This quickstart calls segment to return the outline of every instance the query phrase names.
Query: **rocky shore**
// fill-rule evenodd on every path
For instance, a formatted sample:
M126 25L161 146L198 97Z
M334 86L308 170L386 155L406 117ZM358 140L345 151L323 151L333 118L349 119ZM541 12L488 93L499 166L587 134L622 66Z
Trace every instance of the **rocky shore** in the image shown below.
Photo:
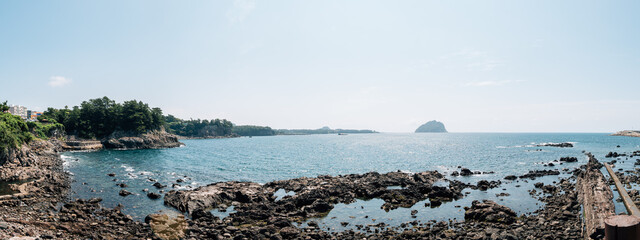
M35 140L28 144L23 145L20 149L14 150L13 154L0 165L0 181L25 180L31 180L19 185L12 185L19 193L0 196L0 239L139 239L152 238L153 234L147 224L133 221L131 217L121 213L119 209L105 209L100 206L101 199L77 200L67 200L67 194L69 190L69 178L63 170L62 160L58 154L63 150L61 142L56 140Z
M386 210L402 207L409 207L426 198L433 205L463 197L462 191L466 188L477 188L477 186L465 184L458 181L445 179L443 175L435 171L412 174L399 172L381 174L377 173L355 174L334 177L328 176L320 176L316 178L302 178L271 182L263 185L245 182L223 182L197 188L193 190L171 191L165 195L165 204L187 213L192 218L184 220L190 224L184 230L185 238L206 239L246 238L251 239L380 239L533 239L581 239L580 209L575 188L575 176L559 180L555 185L536 185L539 190L531 193L546 205L532 214L517 216L513 210L492 201L474 201L472 205L465 207L465 221L422 222L417 220L397 226L389 226L382 222L374 222L368 225L357 225L355 230L333 232L322 229L313 220L303 227L297 225L309 218L325 216L338 203L349 203L358 199L379 198L385 200L381 208ZM233 205L235 212L223 219L214 216L208 211L215 208L224 209ZM274 194L279 188L296 193L279 199ZM440 180L449 183L446 187L433 185ZM400 186L401 188L388 189L393 186Z
M115 132L105 139L101 141L103 146L108 149L149 149L170 148L182 146L184 144L178 141L178 136L162 131L153 131L143 134L133 134L135 135L119 132Z
M355 174L332 176L305 177L262 184L247 182L220 182L190 190L170 191L163 196L165 204L185 213L187 217L179 215L150 214L142 223L123 213L118 208L108 209L101 206L101 198L68 200L69 179L63 170L59 152L63 150L61 142L54 140L34 142L15 151L0 167L1 180L31 180L16 187L20 193L0 197L0 240L15 237L27 237L21 239L365 239L582 239L580 212L581 207L576 190L576 178L581 172L578 167L571 171L572 175L559 179L552 184L536 183L529 193L543 203L542 207L529 214L519 215L511 209L493 201L478 199L464 207L464 219L444 221L409 221L394 227L373 219L371 224L359 225L345 231L328 231L310 219L325 216L338 204L354 202L359 199L383 199L382 209L388 211L398 208L407 208L427 199L430 206L436 207L443 203L464 198L468 189L484 191L501 186L502 182L481 180L474 184L464 183L434 171L415 173L400 172ZM558 170L535 170L520 176L504 176L506 181L525 181L548 175L560 175ZM232 206L235 211L222 219L213 215L211 209L223 211ZM640 174L633 175L627 174L622 180L628 183L640 182ZM460 168L460 175L491 174ZM284 196L275 196L279 189L294 193ZM561 162L576 162L575 158L566 157ZM640 193L630 193L640 203Z

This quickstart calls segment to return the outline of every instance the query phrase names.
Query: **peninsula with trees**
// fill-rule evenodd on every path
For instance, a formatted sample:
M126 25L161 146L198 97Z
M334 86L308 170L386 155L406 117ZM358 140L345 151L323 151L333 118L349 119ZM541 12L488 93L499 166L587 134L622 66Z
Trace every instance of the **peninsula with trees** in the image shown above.
M27 142L32 138L64 138L72 149L74 144L85 145L90 145L92 149L103 147L125 149L156 148L176 147L182 145L177 139L190 138L224 138L246 136L298 135L317 134L376 133L372 130L334 129L327 127L316 129L273 129L267 126L237 125L226 119L181 119L171 115L164 115L160 108L152 107L141 101L132 100L119 103L105 96L84 101L78 106L60 108L49 108L37 117L37 121L25 121L19 116L13 115L7 112L9 108L6 101L2 105L2 111L3 132L10 128L12 133L4 135L8 139L3 139L3 149L8 149L8 145L15 146L22 142Z

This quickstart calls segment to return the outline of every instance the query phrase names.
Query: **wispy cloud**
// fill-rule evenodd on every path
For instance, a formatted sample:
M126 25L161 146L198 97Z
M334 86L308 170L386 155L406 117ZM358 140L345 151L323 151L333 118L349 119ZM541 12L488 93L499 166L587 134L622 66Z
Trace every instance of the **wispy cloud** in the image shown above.
M71 83L72 81L72 79L60 76L51 76L48 85L52 87L59 87L67 85Z
M504 65L503 61L493 56L488 52L469 49L463 49L463 50L446 55L440 58L446 60L464 63L468 71L469 70L490 71L495 69L497 67Z
M524 80L506 80L502 81L479 81L469 82L465 84L464 85L464 86L471 87L479 87L496 86L500 86L508 84L515 83L524 82Z
M234 0L233 2L233 6L228 10L227 15L226 14L228 20L233 24L243 22L246 17L255 9L255 1L251 0Z

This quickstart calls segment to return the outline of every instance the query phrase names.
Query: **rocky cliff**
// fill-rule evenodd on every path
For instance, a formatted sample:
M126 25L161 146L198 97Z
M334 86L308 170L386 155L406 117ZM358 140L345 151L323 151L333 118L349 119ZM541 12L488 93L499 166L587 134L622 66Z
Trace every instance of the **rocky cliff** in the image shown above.
M150 149L167 148L178 147L185 144L178 141L178 137L176 135L170 134L164 131L153 131L144 134L134 135L121 132L113 132L110 136L106 138L101 141L105 148L110 149Z
M36 139L27 144L22 144L22 147L9 149L7 156L1 157L0 160L0 181L14 181L32 179L36 179L46 174L50 167L49 165L54 165L53 161L60 159L57 152L61 150L59 142L55 140L48 141Z
M433 120L434 121L430 121L422 125L414 131L417 133L426 132L441 132L446 133L447 131L443 123Z

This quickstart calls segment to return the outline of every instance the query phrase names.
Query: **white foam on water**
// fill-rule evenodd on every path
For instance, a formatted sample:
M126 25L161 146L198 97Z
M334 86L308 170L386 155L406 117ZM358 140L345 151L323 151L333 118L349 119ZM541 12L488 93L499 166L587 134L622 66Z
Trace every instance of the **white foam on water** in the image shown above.
M63 160L63 167L68 167L71 163L71 162L75 160L77 161L79 159L74 158L70 156L61 155L61 159Z
M127 174L130 179L137 179L138 177L139 176L131 172L130 172Z
M129 166L125 164L123 164L120 166L126 170L124 171L131 172L135 171L135 170L134 168Z

